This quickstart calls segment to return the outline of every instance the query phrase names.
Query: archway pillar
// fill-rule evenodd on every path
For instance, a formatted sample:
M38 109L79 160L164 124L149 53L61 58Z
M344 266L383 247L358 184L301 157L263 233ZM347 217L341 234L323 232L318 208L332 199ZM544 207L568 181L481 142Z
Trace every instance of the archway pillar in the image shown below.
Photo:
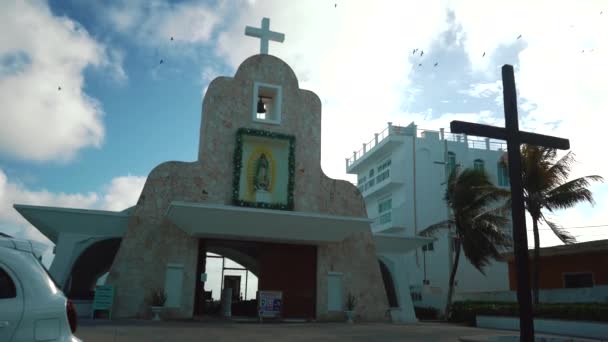
M378 257L387 267L393 280L399 308L391 308L391 318L394 323L414 323L418 321L416 317L410 291L408 273L406 265L406 254L394 254L379 254Z
M69 280L71 271L74 264L80 255L89 247L96 242L108 239L108 237L99 237L81 234L60 233L53 251L55 255L52 263L49 269L51 275L62 289L65 289Z

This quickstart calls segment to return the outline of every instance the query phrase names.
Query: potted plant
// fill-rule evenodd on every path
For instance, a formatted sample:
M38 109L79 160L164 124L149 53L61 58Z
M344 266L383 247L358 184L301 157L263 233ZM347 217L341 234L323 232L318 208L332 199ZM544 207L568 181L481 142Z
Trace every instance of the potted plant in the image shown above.
M151 309L153 314L154 314L153 320L155 321L159 321L160 319L159 315L161 312L163 308L166 301L166 293L161 289L158 289L154 290L150 298Z
M357 298L351 293L349 292L346 299L346 309L345 311L347 319L347 322L352 324L353 322L354 314L354 310L356 306L357 302Z

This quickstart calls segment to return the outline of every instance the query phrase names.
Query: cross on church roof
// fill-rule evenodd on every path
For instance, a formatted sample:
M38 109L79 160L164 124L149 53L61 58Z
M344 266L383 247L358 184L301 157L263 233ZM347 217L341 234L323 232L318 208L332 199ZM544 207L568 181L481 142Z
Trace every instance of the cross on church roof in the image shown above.
M263 18L261 24L261 28L246 26L245 31L245 35L260 38L260 54L268 54L268 44L270 40L282 43L286 36L282 33L270 31L269 26L270 18Z

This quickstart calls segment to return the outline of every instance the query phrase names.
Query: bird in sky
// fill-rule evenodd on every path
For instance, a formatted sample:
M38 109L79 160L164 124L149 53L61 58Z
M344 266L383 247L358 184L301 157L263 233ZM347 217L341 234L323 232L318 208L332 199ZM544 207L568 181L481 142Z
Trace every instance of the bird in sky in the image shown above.
M59 86L58 89L60 92L62 88Z
M517 38L518 39L520 39L522 37L521 33Z
M419 49L414 49L412 53L414 55L418 50Z
M438 63L437 61L434 65L435 68L438 64Z
M419 67L423 65L421 64L420 62L418 65Z
M486 53L487 52L483 52L482 58L483 57L485 57Z
M161 59L159 64L163 64L163 60Z
M172 41L175 39L172 37L169 39Z
M424 53L425 52L421 50L420 56L422 57Z

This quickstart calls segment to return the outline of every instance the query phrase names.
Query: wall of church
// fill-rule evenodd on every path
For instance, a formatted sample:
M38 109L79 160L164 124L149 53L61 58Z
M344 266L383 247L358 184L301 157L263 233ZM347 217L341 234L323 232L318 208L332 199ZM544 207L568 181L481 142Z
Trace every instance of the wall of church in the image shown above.
M170 162L161 164L150 173L107 281L116 286L115 317L144 317L150 314L144 297L154 289L163 286L167 262L185 265L181 308L169 311L171 317L188 317L192 315L194 296L197 239L189 236L166 220L164 215L171 201L182 201L231 205L233 190L233 160L236 144L236 131L243 127L295 136L295 159L294 210L298 211L359 217L366 217L364 201L355 186L347 182L330 179L323 174L320 165L321 131L321 102L313 92L299 89L298 82L291 68L278 58L267 55L257 55L249 58L240 66L234 78L218 77L209 85L203 104L198 161L191 163ZM327 272L340 272L344 274L344 293L353 292L358 298L357 314L360 320L385 320L388 306L371 232L351 237L340 243L319 246L317 262L317 320L344 319L343 312L333 313L327 311ZM254 81L281 86L282 92L281 121L279 125L254 121L252 116Z

